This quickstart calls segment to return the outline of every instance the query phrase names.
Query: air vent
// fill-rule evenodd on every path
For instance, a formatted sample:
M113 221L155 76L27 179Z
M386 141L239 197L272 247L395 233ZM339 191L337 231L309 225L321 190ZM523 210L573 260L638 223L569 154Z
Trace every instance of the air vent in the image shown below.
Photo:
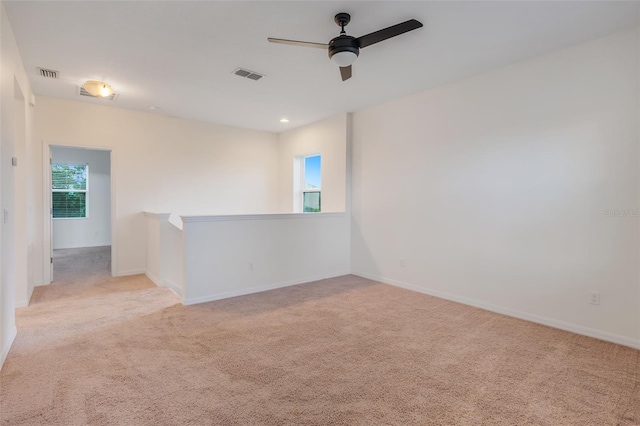
M234 74L241 77L246 77L252 74L251 73L251 72L241 69L239 69L235 71Z
M118 95L117 93L114 93L109 96L103 97L104 98L99 98L91 94L82 87L80 85L79 90L79 95L84 96L85 96L97 99L104 99L114 101L117 99Z
M265 76L256 72L255 72L240 68L237 68L237 69L233 71L233 74L256 81L264 77L266 77Z
M38 68L40 76L45 78L49 78L58 79L58 71L42 68Z

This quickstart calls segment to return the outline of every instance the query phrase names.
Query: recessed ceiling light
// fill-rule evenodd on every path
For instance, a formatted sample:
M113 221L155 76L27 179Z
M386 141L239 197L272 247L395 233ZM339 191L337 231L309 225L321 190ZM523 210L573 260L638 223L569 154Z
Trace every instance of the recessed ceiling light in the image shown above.
M290 121L286 118L283 118L279 120L281 121L279 122L283 123L287 123Z
M148 108L152 111L160 110L159 109L159 107L155 106L151 106Z

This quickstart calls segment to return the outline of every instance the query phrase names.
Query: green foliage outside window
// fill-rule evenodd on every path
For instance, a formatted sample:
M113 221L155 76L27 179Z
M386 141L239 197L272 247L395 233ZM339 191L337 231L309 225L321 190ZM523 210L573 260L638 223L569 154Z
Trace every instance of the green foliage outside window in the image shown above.
M52 164L52 196L53 218L83 218L87 217L87 201L88 165L60 164Z

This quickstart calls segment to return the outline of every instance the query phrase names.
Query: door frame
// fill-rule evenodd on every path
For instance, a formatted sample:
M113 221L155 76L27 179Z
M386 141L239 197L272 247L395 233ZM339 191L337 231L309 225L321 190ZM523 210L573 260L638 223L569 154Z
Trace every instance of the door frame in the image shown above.
M84 149L106 151L110 153L110 205L111 212L110 216L111 226L111 274L113 277L118 276L117 256L116 201L116 182L115 175L116 151L114 147L79 145L66 143L54 142L43 141L42 140L43 178L43 277L43 285L49 285L52 281L52 268L51 264L53 245L52 211L51 186L51 171L50 167L51 147Z

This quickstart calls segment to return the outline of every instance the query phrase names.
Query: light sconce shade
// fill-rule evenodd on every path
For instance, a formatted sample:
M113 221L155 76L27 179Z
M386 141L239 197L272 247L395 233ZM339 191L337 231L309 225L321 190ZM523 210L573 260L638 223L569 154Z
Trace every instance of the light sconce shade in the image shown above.
M114 89L108 84L103 82L97 81L87 81L83 86L84 89L92 95L98 98L108 97L114 93Z

